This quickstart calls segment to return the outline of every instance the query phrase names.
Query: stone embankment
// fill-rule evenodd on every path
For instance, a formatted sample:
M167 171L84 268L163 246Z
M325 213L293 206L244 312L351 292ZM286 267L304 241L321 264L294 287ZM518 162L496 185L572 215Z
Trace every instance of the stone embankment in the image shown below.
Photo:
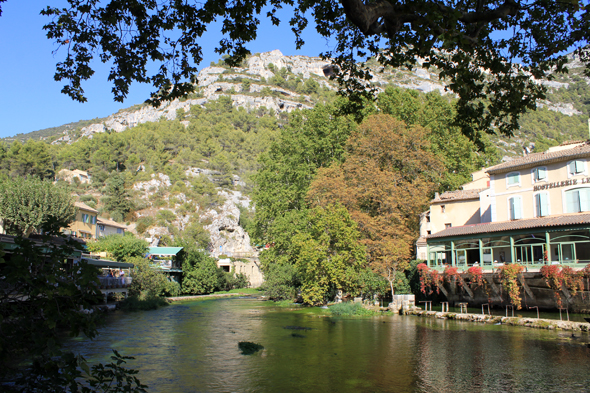
M515 326L520 326L543 329L556 330L581 331L586 332L590 331L590 323L555 320L530 318L506 317L482 314L473 314L448 312L426 311L417 307L404 312L407 315L414 315L422 317L426 317L442 319L450 319L464 321L486 323L501 324Z

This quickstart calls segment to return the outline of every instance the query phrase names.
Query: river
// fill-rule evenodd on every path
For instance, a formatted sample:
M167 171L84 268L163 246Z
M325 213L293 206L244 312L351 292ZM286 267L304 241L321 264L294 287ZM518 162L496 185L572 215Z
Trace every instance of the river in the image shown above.
M71 341L68 346L91 361L107 361L112 348L136 358L128 365L139 370L139 379L149 386L149 392L488 392L581 392L590 390L590 339L588 334L539 330L534 329L422 318L413 316L393 316L366 318L339 318L321 317L315 309L293 311L251 298L232 298L179 303L153 311L131 313L115 312L109 315L107 323L96 340L81 338ZM250 341L263 345L265 349L252 355L242 355L237 347L239 341Z

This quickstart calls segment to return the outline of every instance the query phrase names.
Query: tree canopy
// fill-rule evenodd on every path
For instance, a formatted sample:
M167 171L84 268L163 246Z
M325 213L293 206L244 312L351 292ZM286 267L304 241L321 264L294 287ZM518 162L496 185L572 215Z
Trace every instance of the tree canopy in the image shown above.
M185 95L195 89L197 66L202 60L203 35L215 20L221 22L221 38L215 52L230 55L225 61L232 66L238 65L249 53L247 44L257 38L260 17L269 17L274 25L282 23L276 12L285 7L291 8L292 16L289 20L297 48L303 46L302 31L312 22L320 35L336 39L335 48L320 55L332 59L336 76L346 93L366 95L371 76L364 64L357 64L357 60L375 57L382 66L436 68L450 90L459 96L457 122L466 134L475 140L481 131L497 130L509 135L517 128L519 115L535 107L537 100L544 97L546 88L531 78L550 78L550 72L564 72L567 61L564 52L577 48L584 64L590 64L590 55L582 49L587 43L590 33L590 6L587 0L551 1L499 0L439 1L419 0L402 1L384 0L365 2L360 0L312 1L251 0L247 2L149 0L123 1L67 0L68 6L61 8L48 6L41 12L53 18L45 27L49 39L54 40L64 52L63 59L57 65L55 80L67 82L61 91L78 101L86 101L82 83L94 75L93 58L112 63L109 79L115 100L122 101L128 93L130 84L134 82L152 83L156 89L149 101L154 104ZM154 73L149 69L152 62L158 66Z
M361 243L366 246L369 265L377 273L388 279L393 294L396 272L406 270L413 253L413 246L419 226L418 219L419 215L426 207L444 168L433 153L429 152L428 131L420 126L407 127L404 123L388 115L379 115L369 116L351 136L348 142L348 155L343 163L320 169L308 192L308 198L312 205L324 206L340 202L348 211L352 219L358 224Z
M75 218L76 212L71 196L67 189L55 186L50 181L43 181L36 178L14 179L7 179L0 182L0 218L3 222L4 228L8 234L26 237L33 233L42 233L53 235L58 234L61 228L67 227Z

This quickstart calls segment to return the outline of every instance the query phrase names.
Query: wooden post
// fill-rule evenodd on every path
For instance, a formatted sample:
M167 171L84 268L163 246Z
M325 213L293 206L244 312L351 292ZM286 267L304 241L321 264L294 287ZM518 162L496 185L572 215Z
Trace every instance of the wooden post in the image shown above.
M530 298L534 300L535 298L530 288L526 282L522 273L517 275L519 280L525 291L529 296Z
M474 298L474 295L471 289L470 288L463 279L462 276L459 275L458 278L460 281L462 285L462 286L466 291L471 298Z
M440 284L442 283L438 282L437 281L437 286L443 293L448 299L449 297L449 295L447 291L444 287L445 286Z

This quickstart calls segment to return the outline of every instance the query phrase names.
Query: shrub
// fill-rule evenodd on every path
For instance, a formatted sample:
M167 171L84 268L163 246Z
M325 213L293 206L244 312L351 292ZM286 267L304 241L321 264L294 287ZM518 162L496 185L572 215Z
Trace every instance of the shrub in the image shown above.
M332 315L337 316L360 316L373 315L376 313L363 307L361 303L353 302L346 302L344 303L338 303L328 307Z
M268 266L264 274L265 280L263 287L266 296L272 300L293 300L296 296L298 287L300 286L295 267L289 264L273 264Z

